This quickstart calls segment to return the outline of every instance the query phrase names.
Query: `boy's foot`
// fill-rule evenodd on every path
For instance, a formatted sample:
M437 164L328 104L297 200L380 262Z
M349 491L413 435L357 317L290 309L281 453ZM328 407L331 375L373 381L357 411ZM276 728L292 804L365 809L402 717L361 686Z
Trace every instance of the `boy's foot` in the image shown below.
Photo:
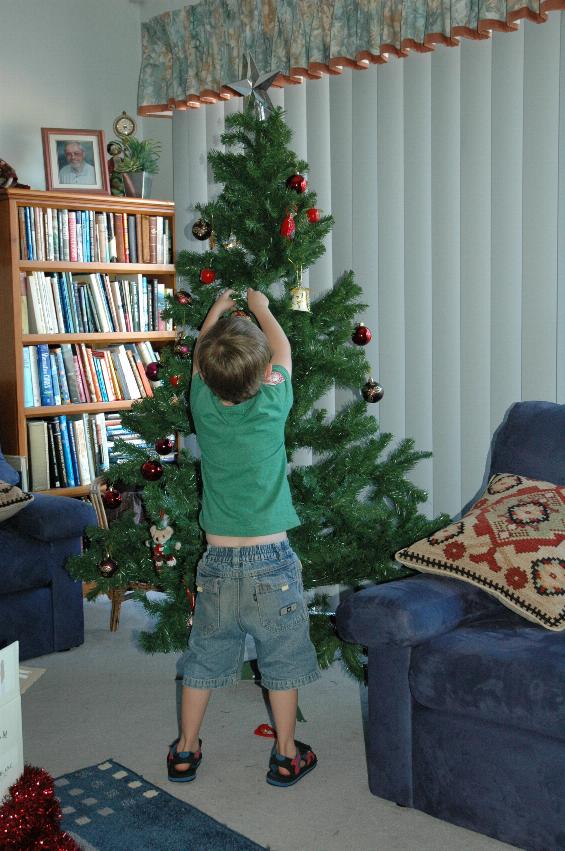
M196 773L202 759L202 742L199 738L199 748L195 751L177 751L178 739L171 744L167 757L167 765L168 779L173 782L189 782L195 779Z
M266 780L270 785L279 786L289 786L293 785L297 782L306 774L315 768L317 764L317 758L309 745L296 741L296 754L294 758L284 756L276 752L276 746L274 746L270 756L269 770L266 776Z

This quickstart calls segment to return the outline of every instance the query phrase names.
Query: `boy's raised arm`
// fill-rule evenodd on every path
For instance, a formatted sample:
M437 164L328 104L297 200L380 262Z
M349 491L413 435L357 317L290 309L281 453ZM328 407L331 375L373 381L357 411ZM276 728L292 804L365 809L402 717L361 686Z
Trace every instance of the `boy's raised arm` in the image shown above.
M200 341L206 334L216 323L223 313L227 312L235 307L235 302L231 296L234 290L226 289L220 294L215 302L210 309L203 324L200 329L199 335L196 341L193 354L193 375L199 371L198 366L198 349Z
M278 364L286 368L290 375L292 371L292 355L290 343L284 331L270 310L268 298L261 292L248 288L247 293L248 307L255 316L261 328L267 339L273 355L272 364Z

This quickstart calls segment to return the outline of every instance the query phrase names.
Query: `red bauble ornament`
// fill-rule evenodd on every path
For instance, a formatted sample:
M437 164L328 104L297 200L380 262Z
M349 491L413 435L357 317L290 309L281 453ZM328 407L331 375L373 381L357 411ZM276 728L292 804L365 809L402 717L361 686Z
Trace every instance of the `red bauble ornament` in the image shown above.
M171 453L174 449L174 442L169 438L161 438L156 441L154 447L159 455L167 455Z
M320 221L321 214L319 208L308 208L306 212L308 219L311 223L316 223Z
M112 486L108 486L106 490L103 492L102 497L105 506L110 509L115 509L121 504L122 500L122 495L116 488Z
M369 328L362 323L359 323L355 328L351 338L356 345L363 346L367 344L371 341L372 337L372 333Z
M288 214L284 219L281 225L280 230L280 234L284 237L290 239L294 236L295 232L295 225L294 218L292 214Z
M174 353L183 360L189 357L191 349L190 348L190 344L182 340L178 340L174 346Z
M108 556L99 563L98 567L100 574L106 578L112 577L118 570L118 566L117 562Z
M294 174L287 179L286 184L288 188L295 191L300 194L305 192L307 187L307 182L306 178L302 175L298 174Z
M169 382L171 386L176 387L181 383L182 377L181 375L175 374L176 375L171 375L169 378Z
M156 481L160 479L164 472L163 467L160 462L152 459L149 459L141 465L141 472L144 478L149 481Z
M361 390L364 400L370 403L377 403L384 397L384 391L381 385L370 377Z
M154 361L147 364L145 368L145 373L147 378L151 381L157 381L159 376L160 364Z
M241 309L236 309L238 310L233 311L232 316L246 318L246 319L250 319L250 318L249 314L245 311Z
M207 285L212 284L216 277L216 272L212 268L206 267L201 270L200 274L200 278L201 282Z
M175 300L180 304L184 306L192 304L193 299L191 294L184 290L180 290L175 293Z

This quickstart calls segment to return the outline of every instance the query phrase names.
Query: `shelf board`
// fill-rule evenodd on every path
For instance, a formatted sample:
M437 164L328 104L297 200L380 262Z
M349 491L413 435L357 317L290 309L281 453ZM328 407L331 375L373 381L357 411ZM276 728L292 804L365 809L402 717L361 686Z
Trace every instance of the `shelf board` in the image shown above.
M23 409L25 419L48 417L62 415L72 416L76 414L87 413L98 413L107 411L109 412L129 409L135 400L118 400L120 401L106 402L72 403L65 405L29 407Z
M17 267L22 271L53 271L77 273L115 273L122 274L175 275L175 265L169 264L110 263L84 262L54 261L42 261L20 260Z
M42 343L52 344L61 343L100 343L105 342L118 343L142 341L157 342L168 342L174 340L176 336L175 331L162 331L140 332L107 332L68 334L28 334L22 336L22 344L31 345Z

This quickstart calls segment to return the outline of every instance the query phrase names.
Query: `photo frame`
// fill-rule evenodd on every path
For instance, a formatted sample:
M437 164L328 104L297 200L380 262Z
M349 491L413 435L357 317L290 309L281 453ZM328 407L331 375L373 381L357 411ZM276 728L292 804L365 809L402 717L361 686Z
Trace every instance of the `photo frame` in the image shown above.
M41 128L45 167L46 183L47 190L70 191L92 194L110 194L110 189L106 155L104 132L100 130Z

